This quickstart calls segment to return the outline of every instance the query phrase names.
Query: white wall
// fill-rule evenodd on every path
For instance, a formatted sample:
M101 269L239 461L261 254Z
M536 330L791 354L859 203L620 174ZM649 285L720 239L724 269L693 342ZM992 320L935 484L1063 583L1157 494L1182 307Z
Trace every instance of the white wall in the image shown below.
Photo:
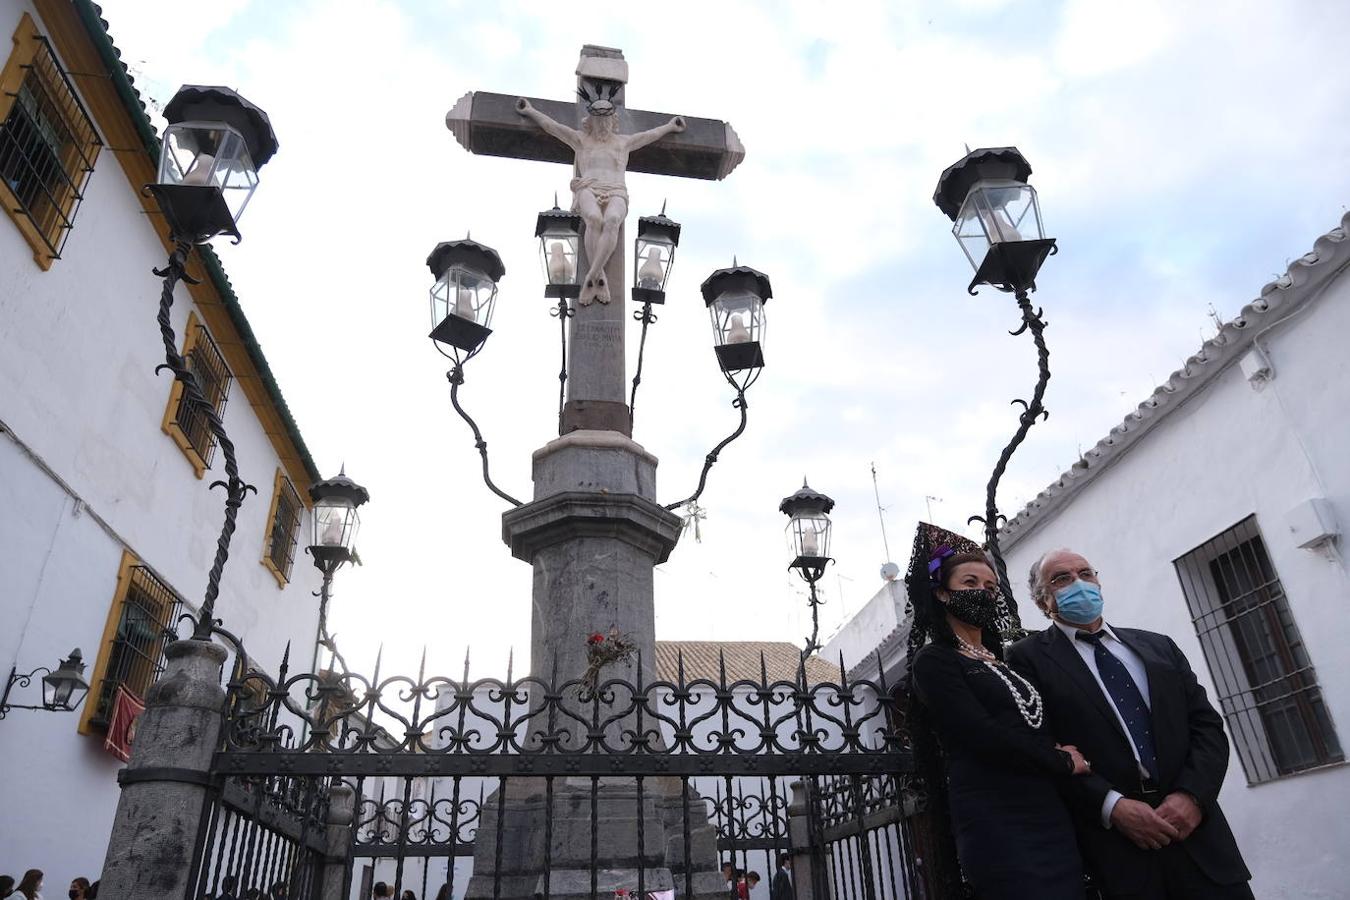
M879 651L887 685L896 686L904 673L907 627L900 629L905 614L906 594L903 580L885 582L874 595L825 645L820 656L833 664L842 657L850 678L859 678L879 682L879 676L876 658Z
M1344 565L1293 545L1283 520L1287 510L1311 496L1330 498L1343 528L1350 525L1350 360L1344 348L1350 329L1350 277L1343 273L1322 298L1261 339L1273 361L1276 378L1261 393L1253 390L1235 364L1067 500L1066 506L1004 549L1025 625L1034 628L1046 623L1027 595L1024 576L1033 560L1047 549L1068 546L1084 554L1101 571L1108 622L1166 633L1178 643L1214 700L1214 687L1171 561L1255 513L1272 562L1282 582L1343 747L1350 741L1350 583ZM1249 787L1235 749L1220 798L1253 875L1253 892L1263 898L1343 898L1350 875L1350 819L1350 767L1335 766Z
M202 597L223 515L223 492L207 490L221 462L200 481L174 441L160 430L173 378L153 371L164 355L155 321L160 282L151 272L166 256L114 154L105 148L97 161L63 256L45 272L34 263L31 248L7 216L0 215L0 421L70 488L66 490L7 435L0 435L0 667L24 670L54 663L78 644L92 671L113 594L123 545L142 559L193 605ZM116 760L101 749L101 739L76 734L79 714L16 710L0 724L0 792L6 812L0 819L0 873L20 874L31 866L47 871L48 894L60 894L73 876L98 877L117 795ZM298 666L309 665L317 621L317 573L303 555L296 559L291 583L282 590L260 561L278 456L237 382L233 385L224 417L246 480L258 486L241 511L216 610L227 628L244 637L250 656L274 672L288 640L294 640ZM30 4L0 4L0 37L5 47L25 10L46 30ZM180 347L191 301L185 289L178 292L173 317ZM30 703L37 686L12 700ZM307 521L300 532L299 547L309 542Z

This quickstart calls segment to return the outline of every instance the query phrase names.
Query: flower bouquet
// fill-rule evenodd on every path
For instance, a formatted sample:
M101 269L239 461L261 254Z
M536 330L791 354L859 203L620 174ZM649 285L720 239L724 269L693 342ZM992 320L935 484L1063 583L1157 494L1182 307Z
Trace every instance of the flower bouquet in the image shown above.
M587 655L588 665L583 677L583 682L591 691L597 687L601 670L606 666L618 662L628 662L637 650L631 635L621 633L614 627L606 634L599 632L591 633L587 638Z

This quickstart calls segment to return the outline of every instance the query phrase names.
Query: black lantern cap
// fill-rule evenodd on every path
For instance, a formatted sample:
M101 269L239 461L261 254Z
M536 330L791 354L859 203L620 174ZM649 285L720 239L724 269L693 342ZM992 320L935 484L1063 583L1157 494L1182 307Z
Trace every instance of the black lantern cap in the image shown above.
M536 226L535 237L542 237L546 230L557 225L563 225L575 233L580 233L582 221L581 216L577 213L559 208L556 203L552 209L543 211L538 214Z
M1029 163L1016 147L982 148L968 152L965 157L948 167L941 175L933 199L942 212L955 221L970 189L979 181L991 179L1007 179L1026 183L1032 172Z
M480 270L495 282L500 281L505 273L504 266L498 253L491 248L466 238L462 240L439 243L427 258L427 264L433 275L439 279L453 265L458 263Z
M330 498L341 498L349 500L353 507L357 507L369 501L369 491L345 475L345 466L338 476L320 481L311 485L308 490L311 500L317 503Z
M701 285L701 291L706 305L710 306L720 293L740 289L748 290L758 296L763 303L772 297L770 281L767 275L747 266L733 265L733 267L720 269L712 273Z
M678 246L682 226L677 222L668 218L665 214L663 205L662 212L656 216L640 217L638 221L638 239L650 237L663 237L668 239L674 246Z
M782 500L779 508L782 513L792 516L800 512L805 513L819 513L828 514L834 507L835 501L826 495L811 489L804 478L802 488L792 495Z
M243 136L254 166L259 169L275 154L279 145L268 116L264 111L231 89L218 86L183 85L164 108L163 115L170 125L186 121L219 121L228 124Z

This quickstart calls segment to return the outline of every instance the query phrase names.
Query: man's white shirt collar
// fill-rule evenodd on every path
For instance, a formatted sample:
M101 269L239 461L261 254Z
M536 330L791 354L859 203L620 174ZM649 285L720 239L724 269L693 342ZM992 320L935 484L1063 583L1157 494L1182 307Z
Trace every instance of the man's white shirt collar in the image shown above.
M1053 624L1059 628L1071 642L1076 641L1077 635L1081 632L1089 633L1085 629L1081 629L1076 626L1054 619ZM1123 643L1107 623L1104 620L1099 631L1104 633L1109 636L1112 640Z

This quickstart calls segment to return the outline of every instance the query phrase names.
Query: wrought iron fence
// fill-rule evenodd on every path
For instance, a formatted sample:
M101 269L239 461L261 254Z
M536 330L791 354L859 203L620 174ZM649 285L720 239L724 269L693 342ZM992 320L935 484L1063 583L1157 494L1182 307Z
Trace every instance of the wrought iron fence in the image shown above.
M243 888L283 880L289 897L358 898L377 880L425 899L579 897L740 897L741 887L721 874L722 863L763 877L748 899L768 898L781 853L793 858L792 895L774 890L772 900L892 900L919 895L910 815L915 805L908 746L892 725L894 699L883 678L811 684L801 670L795 680L704 678L685 678L682 663L674 680L568 680L376 676L238 672L229 684L222 742L213 767L223 791L199 842L197 896L219 896L221 879L233 873ZM234 828L257 831L249 852L237 852ZM229 796L230 786L250 786L249 804Z

